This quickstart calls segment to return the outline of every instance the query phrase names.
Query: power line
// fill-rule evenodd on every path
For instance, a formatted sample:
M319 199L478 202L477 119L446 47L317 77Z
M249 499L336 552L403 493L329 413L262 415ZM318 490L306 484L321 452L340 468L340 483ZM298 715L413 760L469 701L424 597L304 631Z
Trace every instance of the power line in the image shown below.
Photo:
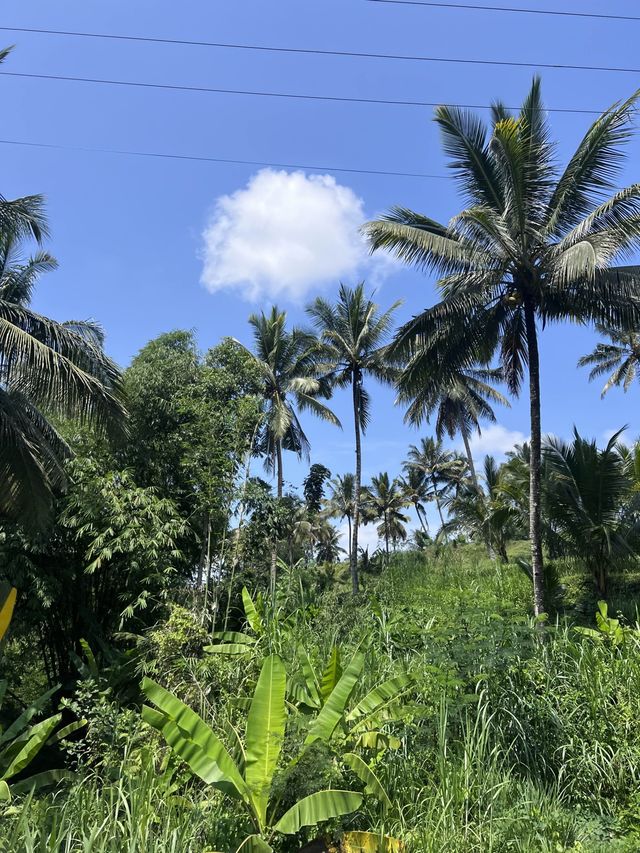
M0 31L112 40L228 49L293 54L346 57L406 61L417 61L433 63L462 64L484 66L517 67L536 69L568 70L615 73L640 73L640 68L581 65L561 63L553 63L473 59L457 57L452 58L433 56L382 53L284 47L237 43L213 42L86 32L68 31L1 26Z
M18 146L44 149L90 153L112 154L125 156L142 157L232 165L245 165L259 167L267 167L289 169L298 169L321 172L334 172L369 175L444 180L449 180L451 176L423 173L417 173L382 170L289 163L281 163L266 161L236 159L157 152L89 147L73 146L21 140L5 139L0 139L0 145Z
M31 79L86 83L184 92L207 93L302 100L416 107L439 107L443 102L435 102L328 95L322 95L254 90L246 90L174 84L166 84L138 81L95 78L7 71L0 71L0 76ZM602 110L568 108L547 108L548 112L572 114L600 115ZM447 103L446 106L468 109L490 109L490 105L455 103Z
M543 15L576 18L597 19L633 22L640 22L640 16L619 15L606 13L574 12L563 10L548 10L518 7L508 7L447 2L431 2L427 0L367 0L371 2L384 3L391 5L412 5L436 8L485 11Z

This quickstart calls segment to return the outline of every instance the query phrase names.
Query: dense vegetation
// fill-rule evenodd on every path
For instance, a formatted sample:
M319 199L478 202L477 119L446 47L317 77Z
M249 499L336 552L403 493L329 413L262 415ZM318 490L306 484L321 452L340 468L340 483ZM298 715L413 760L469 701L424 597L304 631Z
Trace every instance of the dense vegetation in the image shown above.
M593 124L563 173L557 167L536 80L519 115L496 104L489 129L469 113L440 107L436 117L467 207L446 226L400 207L365 229L373 249L389 248L409 263L438 272L442 300L394 331L395 306L379 307L361 283L308 306L309 328L292 327L278 307L250 317L253 347L227 337L202 354L191 332L173 330L147 343L122 373L105 354L103 331L94 323L54 322L31 309L34 285L56 262L42 247L48 224L40 196L0 201L0 649L0 848L19 851L371 851L634 851L640 847L640 630L634 596L640 582L640 444L624 445L618 432L602 448L576 430L570 441L543 435L538 350L543 328L550 321L594 322L607 340L580 360L595 376L631 391L639 356L640 268L621 264L640 241L640 184L612 193L621 144L629 137L634 99L615 106ZM410 423L434 427L408 448L403 468L361 481L376 382L395 386ZM334 471L330 459L310 465L299 494L285 487L288 455L310 460L305 418L314 416L338 426L330 398L343 391L351 396L354 470ZM470 440L520 388L528 370L532 440L513 449L504 461L473 459ZM360 527L374 524L380 546L374 553L360 547ZM463 454L443 444L459 435ZM276 485L258 476L258 459Z

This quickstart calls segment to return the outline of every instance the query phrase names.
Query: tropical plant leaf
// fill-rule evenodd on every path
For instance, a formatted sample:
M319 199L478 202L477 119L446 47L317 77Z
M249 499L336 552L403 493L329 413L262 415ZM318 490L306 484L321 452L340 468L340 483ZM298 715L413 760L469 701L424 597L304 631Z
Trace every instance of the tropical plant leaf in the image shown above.
M361 651L357 651L311 726L304 745L308 745L319 739L327 741L331 738L337 726L344 715L346 706L364 667L364 656Z
M49 770L38 773L11 785L11 790L12 794L19 795L25 794L38 789L54 785L62 781L70 781L75 778L75 774L70 771L60 769L58 770Z
M347 753L343 755L343 760L348 767L352 770L365 785L365 792L374 796L382 803L385 812L392 807L392 803L385 789L377 776L360 756L353 753Z
M257 835L251 835L246 838L237 849L236 853L272 853L273 849L264 839Z
M325 790L310 795L299 801L286 812L274 826L275 831L285 834L296 834L303 826L310 826L356 811L362 803L363 799L361 794L349 791L337 790Z
M238 710L242 710L248 712L251 706L251 698L246 696L237 696L229 698L229 705L234 708Z
M51 745L59 742L68 737L75 732L86 726L88 721L86 719L82 719L73 722L60 729L47 741L47 745Z
M398 750L402 744L400 739L392 735L375 730L371 731L363 731L358 737L355 744L358 748L370 749L376 752L380 752L389 749Z
M369 692L350 712L346 718L350 722L360 717L372 715L384 706L396 699L412 685L413 681L410 676L404 674L384 682L379 685Z
M262 619L257 609L249 592L245 586L242 590L242 597L245 614L248 623L257 636L261 636L264 631Z
M312 698L305 686L296 681L291 681L288 685L287 690L290 701L297 707L303 706L311 710L319 708L319 703Z
M142 705L141 716L146 723L162 733L163 727L170 721L170 717L163 713L146 705Z
M2 604L0 608L0 641L3 639L9 627L13 613L17 595L17 589L14 587L10 587L2 597ZM5 592L3 589L0 594Z
M342 672L340 661L340 654L338 646L333 646L329 660L323 672L320 682L320 688L319 688L321 703L324 704L340 679Z
M207 783L218 788L233 797L244 799L248 797L247 787L238 769L223 744L206 723L193 711L172 694L150 679L144 678L142 684L142 689L148 699L154 703L167 718L160 729L170 747L188 764L192 771ZM146 712L146 719L152 726L159 722L159 716Z
M94 654L89 644L85 639L80 639L80 645L83 651L86 661L87 668L89 673L93 678L97 678L99 675L99 668Z
M303 674L309 695L315 707L320 707L321 703L320 692L320 686L318 682L317 676L306 649L301 646L298 649L298 657L301 664Z
M28 766L45 744L53 731L59 723L61 719L61 714L57 714L38 723L31 728L28 733L28 739L12 760L8 767L4 770L2 777L5 781L16 775Z
M244 774L246 759L245 747L241 738L238 732L228 719L223 722L223 727L225 734L231 757L241 773Z
M405 845L400 839L376 833L361 831L352 831L343 834L341 839L342 847L345 853L402 853L405 849Z
M261 827L265 825L267 808L271 783L279 758L285 733L286 717L285 699L286 687L286 672L281 659L275 655L271 655L264 661L248 714L246 728L246 752L245 781L251 793Z
M218 631L211 634L211 639L220 643L231 643L253 645L257 642L256 638L241 632L233 631Z
M13 740L25 730L33 716L40 711L59 688L60 684L42 694L27 708L15 719L13 723L4 730L0 736L0 746Z

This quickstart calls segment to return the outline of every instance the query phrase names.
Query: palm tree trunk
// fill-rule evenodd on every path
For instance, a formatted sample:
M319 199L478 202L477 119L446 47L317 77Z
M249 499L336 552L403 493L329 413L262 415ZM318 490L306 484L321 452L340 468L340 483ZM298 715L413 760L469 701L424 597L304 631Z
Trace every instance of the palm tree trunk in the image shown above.
M415 511L423 531L426 535L428 533L428 529L423 518L422 512L418 502L415 502L414 505Z
M282 499L283 495L283 470L282 447L282 441L278 439L276 443L277 467L277 495L278 499Z
M475 489L479 491L479 486L472 453L469 440L468 431L465 424L463 422L460 418L460 430L462 437L468 462L471 479Z
M356 458L353 507L353 527L350 557L350 567L353 595L358 594L359 590L358 567L357 563L358 555L358 533L360 509L361 469L361 446L360 423L359 388L359 377L357 372L353 372L352 386L355 436L355 454Z
M530 425L531 429L530 448L530 504L529 511L534 610L536 617L544 612L544 586L541 515L541 411L539 357L534 307L529 300L525 300L524 308L528 353L530 396Z
M432 475L432 483L434 491L434 497L440 519L441 523L441 527L444 528L444 524L445 524L439 500L437 494L437 483L434 475ZM449 541L445 532L444 535L445 541Z
M389 548L389 526L388 522L387 513L384 514L385 534L386 557L386 561L387 569L389 566L390 555Z
M351 563L351 558L352 536L352 523L350 514L347 516L348 528L348 549L347 549L349 564Z
M283 471L282 448L282 444L281 440L276 440L276 462L277 484L277 497L279 502L283 496ZM272 546L270 576L270 586L272 597L275 593L277 568L277 538L274 537L274 541Z

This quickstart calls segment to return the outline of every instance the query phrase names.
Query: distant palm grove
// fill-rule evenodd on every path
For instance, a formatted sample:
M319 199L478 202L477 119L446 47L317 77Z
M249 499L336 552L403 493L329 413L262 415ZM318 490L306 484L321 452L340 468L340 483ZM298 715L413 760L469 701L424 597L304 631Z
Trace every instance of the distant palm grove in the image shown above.
M628 391L629 421L637 409L640 321L640 186L618 187L624 146L632 137L638 93L598 116L565 165L561 167L536 78L517 113L495 102L487 123L463 108L439 106L434 115L462 208L445 224L399 205L361 228L372 252L385 252L437 279L438 301L399 326L399 302L390 305L361 282L337 283L335 293L312 300L299 327L277 305L248 317L251 345L227 336L202 353L192 331L170 330L147 343L123 371L106 355L104 331L96 321L55 321L34 311L32 299L40 278L56 268L43 197L0 198L0 849L7 851L257 853L370 853L630 851L640 850L640 442L623 441L624 425L601 447L580 424L564 439L546 434L540 364L549 323L590 324L600 340L575 366L578 377ZM383 470L366 444L380 384L390 387L416 435L399 470ZM522 392L529 402L528 439L499 459L473 457L474 439ZM305 429L315 417L353 441L350 465L314 453ZM294 457L306 466L300 490L290 486ZM349 402L342 424L332 405L339 395Z

